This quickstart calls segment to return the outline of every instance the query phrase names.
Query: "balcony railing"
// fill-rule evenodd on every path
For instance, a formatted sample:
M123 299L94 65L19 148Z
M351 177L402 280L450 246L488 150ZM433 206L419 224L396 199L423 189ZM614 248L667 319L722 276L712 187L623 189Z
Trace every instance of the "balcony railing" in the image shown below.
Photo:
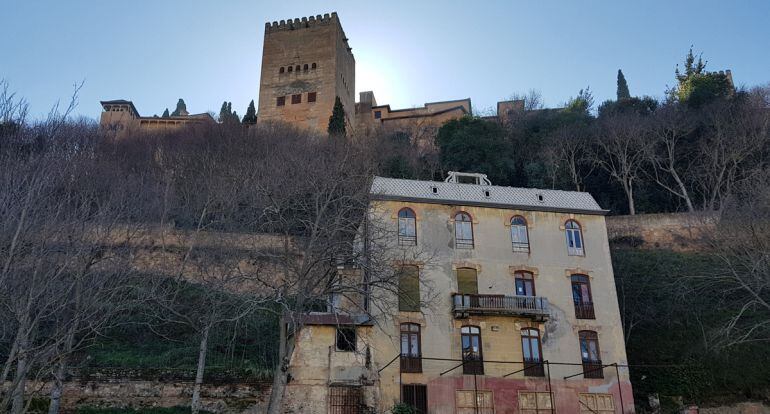
M402 373L422 373L422 360L420 356L416 356L404 355L402 354L400 358L400 368Z
M480 354L475 353L471 353L463 352L463 374L468 375L484 375L484 366L483 359Z
M525 358L524 361L524 375L532 377L545 377L544 363L540 360L529 359Z
M584 302L582 303L574 302L576 318L579 319L595 319L594 307L592 302Z
M513 296L499 295L467 294L457 293L453 295L453 310L456 318L461 318L466 317L471 314L480 315L498 315L531 316L540 319L544 319L548 317L549 313L549 306L547 298L534 296Z
M604 378L603 373L603 366L601 360L594 360L588 361L584 360L582 363L583 367L583 374L584 378Z

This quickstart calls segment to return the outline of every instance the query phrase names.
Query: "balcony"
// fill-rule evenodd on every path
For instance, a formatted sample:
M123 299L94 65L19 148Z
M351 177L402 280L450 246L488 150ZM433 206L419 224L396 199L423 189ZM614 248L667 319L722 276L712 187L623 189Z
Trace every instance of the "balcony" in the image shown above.
M574 302L576 318L579 319L595 319L594 307L592 302L584 302L582 303Z
M582 362L583 368L583 374L584 378L604 378L602 360L585 360Z
M543 362L538 359L532 359L524 358L524 375L530 377L545 377L545 371Z
M537 320L544 320L548 318L549 314L549 306L547 298L534 296L513 296L499 295L467 294L457 293L452 295L453 311L456 318L466 318L470 315L500 315L533 317Z
M422 358L419 356L404 355L402 354L400 358L400 368L402 373L422 373Z

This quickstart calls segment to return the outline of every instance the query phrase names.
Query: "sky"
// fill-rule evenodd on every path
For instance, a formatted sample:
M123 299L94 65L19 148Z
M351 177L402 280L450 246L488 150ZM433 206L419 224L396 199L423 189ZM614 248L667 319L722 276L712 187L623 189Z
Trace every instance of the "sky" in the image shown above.
M184 98L190 113L218 111L223 101L231 101L235 110L242 116L250 100L257 98L265 22L327 13L337 11L356 60L356 92L373 90L379 104L390 104L393 109L421 106L426 102L470 98L476 113L491 110L498 101L532 89L540 91L547 107L557 107L588 86L598 103L615 96L617 70L622 68L632 95L662 96L667 86L673 85L676 64L681 62L691 45L708 61L707 70L731 69L736 84L749 87L770 82L770 1L612 1L608 0L522 1L367 1L143 0L121 1L89 0L0 0L0 78L9 82L11 90L28 100L32 117L43 117L56 101L67 102L75 84L83 82L75 114L96 118L101 110L99 100L131 99L142 115L161 114L166 107L173 109L178 98Z

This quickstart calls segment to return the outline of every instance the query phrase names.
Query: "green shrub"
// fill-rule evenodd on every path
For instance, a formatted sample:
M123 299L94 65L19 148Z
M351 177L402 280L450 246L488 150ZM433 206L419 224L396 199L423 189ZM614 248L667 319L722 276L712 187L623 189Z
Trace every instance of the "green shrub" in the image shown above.
M391 413L394 414L417 414L416 410L411 406L403 403L398 403L391 409Z

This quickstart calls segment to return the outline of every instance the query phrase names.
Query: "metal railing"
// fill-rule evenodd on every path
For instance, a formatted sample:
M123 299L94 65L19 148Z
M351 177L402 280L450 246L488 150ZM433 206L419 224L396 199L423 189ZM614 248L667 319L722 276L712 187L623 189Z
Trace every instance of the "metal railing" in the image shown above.
M535 296L514 296L479 294L469 294L457 293L453 295L453 310L456 317L463 317L469 314L490 314L517 315L547 317L549 314L549 306L547 298Z
M579 319L595 319L594 307L592 302L582 302L584 303L574 302L576 318Z
M604 378L603 369L604 367L601 360L592 360L588 361L584 360L582 363L583 367L583 374L584 378Z
M530 359L524 358L524 367L523 371L525 376L534 377L545 377L545 371L543 361L538 359Z
M422 361L421 356L404 355L402 354L400 358L400 362L401 372L406 373L422 373Z

